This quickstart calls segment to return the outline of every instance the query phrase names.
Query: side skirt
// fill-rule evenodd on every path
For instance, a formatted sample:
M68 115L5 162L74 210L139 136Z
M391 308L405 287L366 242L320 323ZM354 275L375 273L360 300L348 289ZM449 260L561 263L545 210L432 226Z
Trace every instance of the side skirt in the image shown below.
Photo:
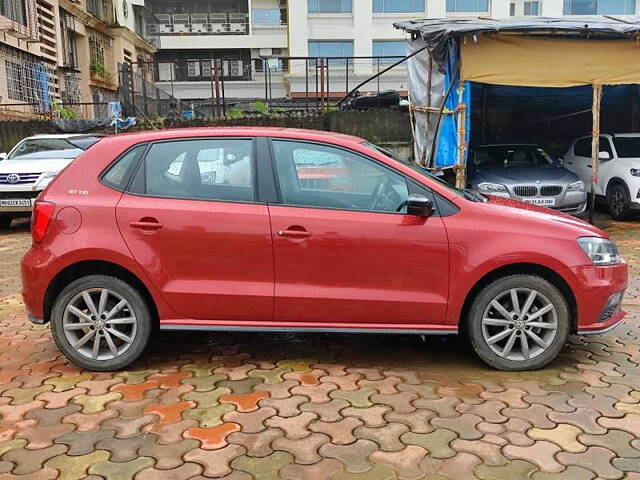
M448 329L405 329L383 328L341 328L319 327L274 327L262 326L258 327L252 326L232 326L180 324L161 324L159 329L169 331L221 331L244 332L278 332L319 333L356 333L379 334L402 334L425 335L445 335L458 334L458 328Z

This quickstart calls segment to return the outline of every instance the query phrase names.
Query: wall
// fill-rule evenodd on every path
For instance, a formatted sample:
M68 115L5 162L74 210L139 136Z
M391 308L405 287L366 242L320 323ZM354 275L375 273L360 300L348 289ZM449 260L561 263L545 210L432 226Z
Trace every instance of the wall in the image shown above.
M236 119L226 118L210 121L166 121L162 127L173 128L203 126L256 126L289 127L325 130L358 136L375 143L383 144L398 152L405 152L410 149L411 137L408 112L382 110L365 112L332 112L324 114L301 114L245 117ZM50 121L0 121L0 152L6 152L16 144L22 138L39 133L54 133L54 127ZM146 128L142 124L141 129Z

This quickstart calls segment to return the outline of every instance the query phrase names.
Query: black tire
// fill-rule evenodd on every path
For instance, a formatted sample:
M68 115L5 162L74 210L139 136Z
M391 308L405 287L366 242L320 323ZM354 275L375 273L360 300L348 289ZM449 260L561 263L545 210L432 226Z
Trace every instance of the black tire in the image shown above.
M629 219L631 215L631 204L628 190L625 185L619 183L615 183L608 188L607 193L607 203L610 215L614 220L623 221Z
M153 319L149 307L141 294L128 283L118 278L105 275L91 275L77 279L64 288L55 301L51 316L51 329L54 340L59 348L70 361L80 367L92 371L114 371L126 367L138 358L147 346L153 327ZM73 347L64 332L63 325L63 319L66 307L78 294L89 289L107 289L116 293L129 304L136 319L136 329L133 339L127 349L113 359L94 359L86 357Z
M0 230L2 230L9 229L11 225L13 218L7 215L0 215Z
M518 371L533 370L541 368L556 358L566 343L570 331L571 323L570 314L566 299L558 289L548 281L540 276L527 274L516 274L500 278L494 281L481 290L474 300L467 314L465 329L470 344L477 355L486 363L495 369L509 371ZM555 335L546 348L532 358L514 360L502 357L493 351L485 339L483 332L482 317L494 298L518 288L536 290L544 299L549 301L555 308L557 327ZM521 330L519 334L526 336L527 332Z

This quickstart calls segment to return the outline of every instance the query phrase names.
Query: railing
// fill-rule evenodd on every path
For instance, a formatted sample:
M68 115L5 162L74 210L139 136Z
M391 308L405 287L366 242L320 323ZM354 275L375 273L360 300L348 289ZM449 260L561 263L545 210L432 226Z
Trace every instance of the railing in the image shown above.
M286 11L278 9L252 9L252 23L254 26L265 27L269 27L282 26L286 25Z
M154 14L159 23L147 25L147 33L152 35L206 34L212 35L245 35L249 33L249 17L248 13L193 13L189 14Z

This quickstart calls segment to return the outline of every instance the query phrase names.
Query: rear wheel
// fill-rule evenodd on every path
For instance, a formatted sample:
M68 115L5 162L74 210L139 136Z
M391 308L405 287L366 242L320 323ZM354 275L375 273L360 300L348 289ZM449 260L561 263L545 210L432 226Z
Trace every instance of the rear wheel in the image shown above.
M54 340L60 349L70 361L83 368L95 371L108 371L117 370L125 367L138 358L146 346L152 329L152 319L148 306L139 292L121 279L103 275L92 275L78 279L67 286L59 295L52 310L51 327Z
M570 319L569 310L565 298L555 286L543 278L535 275L519 274L501 278L486 286L478 295L470 308L467 320L469 340L474 350L482 360L496 369L513 371L539 369L554 359L565 345L570 329Z
M610 186L607 192L607 199L610 215L616 220L625 220L629 218L631 214L630 201L629 194L626 187L619 183L613 184L615 185Z
M0 215L0 229L8 229L11 225L12 221L12 217L11 217L7 215Z

